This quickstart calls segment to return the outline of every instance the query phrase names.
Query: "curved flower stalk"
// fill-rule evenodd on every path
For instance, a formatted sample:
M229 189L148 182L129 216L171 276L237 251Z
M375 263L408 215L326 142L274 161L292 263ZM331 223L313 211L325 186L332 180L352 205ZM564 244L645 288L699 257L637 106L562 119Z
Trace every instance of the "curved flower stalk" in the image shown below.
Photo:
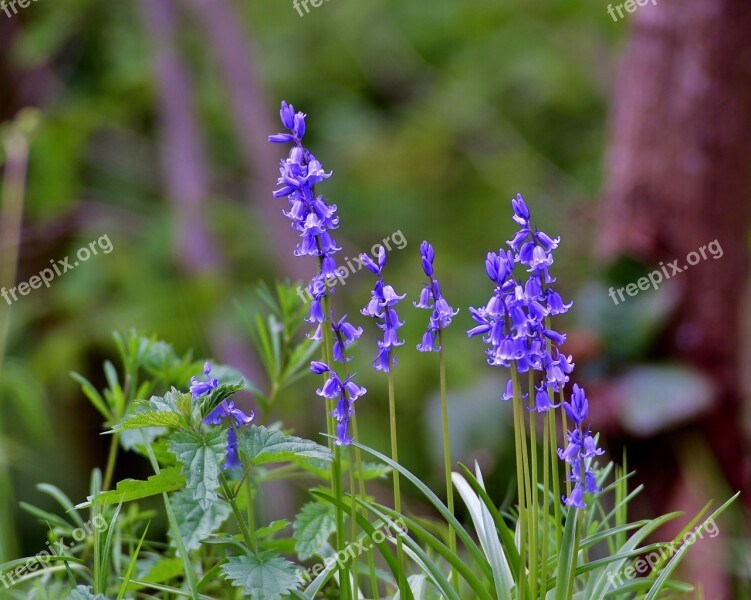
M243 468L239 456L236 428L242 427L248 424L253 420L255 415L253 411L248 415L235 405L234 401L224 399L203 421L206 425L221 425L225 419L230 419L230 426L228 432L227 457L224 468L229 470ZM210 362L205 362L203 373L208 380L202 382L195 375L191 380L190 390L194 403L202 396L210 394L219 387L218 379L211 377L212 366Z
M313 371L327 376L327 381L317 393L326 399L328 407L327 427L329 436L336 434L335 459L332 464L332 491L338 499L342 498L341 462L340 447L350 445L356 436L356 424L353 424L355 436L349 434L350 423L354 418L354 401L366 393L366 389L355 386L348 372L346 350L363 332L346 321L346 315L337 321L331 311L329 289L334 289L326 283L337 275L335 254L341 250L330 233L339 227L336 205L328 204L324 196L316 194L315 185L331 177L310 151L302 145L306 130L306 114L295 111L293 106L283 101L280 110L281 121L287 132L269 136L269 142L292 145L288 157L280 162L279 188L273 193L276 198L286 197L291 208L283 213L291 220L293 228L300 233L301 240L294 251L295 256L315 256L319 263L319 270L308 287L312 300L307 321L317 326L310 338L323 342L323 362L315 362L310 366ZM344 550L344 519L342 510L337 507L337 551ZM342 567L340 581L342 599L349 596L349 577L346 568ZM355 518L356 507L353 473L351 469L353 540L356 533ZM356 453L360 491L364 497L364 486L359 449ZM333 367L334 360L342 364L346 375L342 380ZM375 567L370 553L371 582L375 581ZM357 589L357 562L353 560L352 570Z
M420 294L418 302L413 302L415 307L424 309L432 310L427 329L421 343L417 345L417 350L421 352L439 352L440 385L444 455L444 470L446 485L447 507L451 515L454 515L454 499L452 477L452 466L450 442L447 396L445 356L443 345L443 330L451 324L453 317L460 313L458 308L455 312L443 297L438 281L434 276L434 268L435 252L432 246L427 241L423 241L420 247L421 260L423 271L429 279ZM456 532L450 525L449 530L449 549L451 553L456 554ZM452 570L452 586L458 590L458 573Z
M522 555L528 563L532 595L536 595L538 563L543 566L540 581L545 581L547 558L547 535L543 536L543 544L540 557L537 546L539 526L536 516L539 503L537 442L535 414L544 413L547 417L543 422L543 512L548 513L548 476L552 476L554 496L560 496L556 455L572 467L567 483L570 492L562 500L568 507L585 508L584 494L596 490L596 486L586 484L594 479L593 473L584 470L584 458L600 453L594 447L593 438L582 430L582 422L586 415L575 421L576 429L568 433L569 446L564 452L557 449L555 411L561 405L554 402L555 394L562 396L574 366L572 358L560 350L567 336L551 328L551 317L567 312L573 303L565 303L551 285L556 281L549 271L554 262L553 253L560 243L560 238L553 238L534 227L525 201L520 194L512 200L513 218L520 228L507 243L508 248L488 253L485 262L486 273L495 285L493 294L485 306L469 309L476 326L468 331L468 337L480 336L489 347L485 350L489 365L509 368L512 372L501 400L513 400ZM530 437L529 446L526 434L526 417L521 409L524 398L528 398ZM557 502L554 506L557 538L560 542L561 507ZM528 378L527 395L523 394L519 376L526 373ZM576 402L580 402L584 392L575 386ZM566 409L562 416L564 432L566 428ZM540 373L540 382L536 384L536 373Z

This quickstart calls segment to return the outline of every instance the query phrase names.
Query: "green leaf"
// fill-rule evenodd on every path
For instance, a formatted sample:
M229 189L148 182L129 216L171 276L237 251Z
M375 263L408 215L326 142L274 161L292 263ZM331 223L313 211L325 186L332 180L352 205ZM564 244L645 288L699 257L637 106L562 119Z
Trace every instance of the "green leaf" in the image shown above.
M192 400L190 395L173 388L162 397L154 396L146 402L139 403L134 412L113 427L113 431L127 430L150 427L160 427L177 428L186 423L186 419L190 418L192 411Z
M202 396L197 402L198 412L201 418L204 419L223 401L229 398L233 395L247 388L245 381L241 379L239 382L231 384L221 384L213 390L211 394Z
M576 545L575 532L578 515L578 510L573 507L569 507L560 550L559 554L557 574L555 586L555 600L566 600L568 596L572 574L571 565L575 562L578 549Z
M332 506L316 502L310 502L304 506L294 522L294 528L295 548L301 560L306 560L316 555L321 556L329 538L336 529L336 512Z
M251 464L258 465L275 462L291 461L297 458L314 459L329 461L333 460L333 455L329 449L312 441L285 434L278 430L270 430L263 426L254 426L241 432L238 442L239 447Z
M91 586L78 585L68 596L69 600L107 600L103 594L94 594L92 590Z
M217 490L220 486L219 478L221 471L221 464L224 460L226 455L227 434L225 430L216 428L205 434L198 433L191 431L176 431L169 439L170 450L175 454L182 465L188 488L204 510L208 510L212 503L218 500Z
M161 470L159 474L149 477L146 481L129 479L119 482L116 489L98 494L95 499L90 495L87 502L77 505L77 509L87 508L93 505L104 505L124 503L145 498L167 492L175 491L183 488L186 482L185 478L177 467L170 467Z
M190 551L199 549L201 545L201 540L213 534L224 522L232 510L228 503L221 501L211 503L208 510L204 510L194 498L191 490L187 489L173 495L171 499L173 508L180 532L187 550Z
M230 557L222 569L226 577L231 581L233 586L242 587L243 593L250 596L255 600L280 600L294 590L298 589L297 567L273 551L265 551L260 553L243 556Z

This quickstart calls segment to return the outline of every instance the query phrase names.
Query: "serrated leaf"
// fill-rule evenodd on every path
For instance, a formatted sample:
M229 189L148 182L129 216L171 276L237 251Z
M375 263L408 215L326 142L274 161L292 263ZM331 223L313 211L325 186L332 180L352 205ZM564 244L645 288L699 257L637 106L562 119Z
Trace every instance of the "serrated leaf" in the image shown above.
M299 581L297 576L298 568L292 563L286 560L274 551L265 551L260 553L243 556L230 557L227 563L222 566L222 570L233 586L242 588L244 594L248 595L255 600L280 600L299 587Z
M103 505L123 503L181 489L185 486L186 480L177 467L169 467L161 470L159 474L149 477L146 481L140 480L127 479L118 483L116 489L98 494L95 501L95 505ZM87 502L77 505L77 509L91 507L93 497L89 496Z
M329 449L309 440L285 434L278 430L270 430L263 426L254 426L243 431L239 437L239 447L251 464L258 465L269 463L293 460L298 457L328 461L333 460L333 455Z
M153 396L146 402L138 404L134 412L115 426L112 431L119 431L150 427L160 427L177 428L184 424L186 418L190 417L192 410L192 400L190 395L173 388L162 397Z
M328 539L336 529L336 513L333 506L316 502L310 502L303 506L294 523L294 530L295 548L301 561L317 555L321 555Z
M220 528L231 512L231 508L228 503L221 501L214 502L209 506L208 510L204 510L194 498L191 490L187 489L175 494L171 498L172 504L178 524L179 531L187 550L190 551L199 549L201 545L201 540L208 537Z
M268 526L261 527L256 530L256 539L267 538L272 539L274 535L288 527L291 523L285 519L272 521Z
M216 428L205 434L201 434L191 431L177 431L169 439L170 450L176 455L183 468L183 473L187 480L187 487L204 510L208 509L212 503L218 499L217 491L220 485L219 478L222 463L226 455L227 433L222 429Z
M106 600L106 596L102 594L94 594L92 590L91 586L78 585L75 589L71 591L70 595L68 596L69 600Z
M223 401L229 398L233 395L247 388L244 380L240 380L240 382L231 384L221 384L213 390L211 394L202 396L197 402L198 412L201 418L204 419Z

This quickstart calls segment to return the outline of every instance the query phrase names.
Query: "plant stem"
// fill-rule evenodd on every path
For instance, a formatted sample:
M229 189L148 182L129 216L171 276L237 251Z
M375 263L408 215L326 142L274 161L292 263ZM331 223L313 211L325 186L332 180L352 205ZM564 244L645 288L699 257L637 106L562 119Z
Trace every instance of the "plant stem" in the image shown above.
M450 443L449 420L447 399L446 371L443 334L443 328L439 326L438 333L439 345L441 349L439 354L440 387L441 399L442 421L444 452L444 465L446 484L447 507L452 516L454 515L454 497L452 480L451 476L452 470L451 448ZM454 556L457 553L456 536L453 526L449 525L449 550ZM459 591L459 575L456 569L452 569L451 576L451 583L455 590Z
M538 496L537 440L536 431L536 411L529 411L530 427L531 476L531 484L530 488L531 498L530 527L530 568L531 594L532 598L536 598L537 594L537 547L539 531ZM534 371L530 369L528 373L529 381L529 404L530 408L534 408L535 402Z
M379 598L378 585L375 563L374 551L371 547L367 553L372 596L374 599ZM359 494L363 502L367 500L361 452L359 447L355 447L355 454L358 472ZM353 436L355 440L359 440L357 421L357 416L355 413L352 418ZM367 515L367 508L363 510Z
M114 433L112 437L105 474L102 491L108 491L111 485L116 463L119 446L120 432Z
M223 490L224 494L232 509L233 514L238 524L246 544L253 552L257 552L257 546L255 538L255 532L251 532L243 517L242 511L238 507L236 499L231 490L223 473L220 473L220 483ZM252 498L248 497L248 503L252 502Z
M511 374L513 385L513 408L515 448L519 510L520 546L519 552L520 556L519 571L517 579L518 596L519 600L524 600L526 589L526 564L527 520L525 496L525 467L523 457L523 446L525 442L522 436L522 430L523 416L519 413L523 408L519 383L515 363L511 365Z
M349 454L349 479L350 489L351 511L351 540L357 540L358 529L357 531L357 514L358 510L356 484L355 483L355 464L354 447L350 445L348 448ZM352 596L354 600L357 600L359 587L358 578L357 557L357 553L352 553L352 558L351 565L353 580L353 585Z
M398 454L395 403L394 380L393 372L390 368L388 376L389 409L390 423L391 449L392 461L399 463ZM399 572L399 583L400 597L404 597L403 591L406 587L405 569L402 542L401 537L397 535L397 557ZM393 471L393 477L394 499L394 506L397 513L401 514L401 506L400 479L398 471Z
M543 423L543 507L541 514L543 519L543 530L541 556L540 587L541 596L544 597L547 578L547 568L549 535L550 531L548 523L549 521L549 503L550 489L549 474L550 466L549 439L550 422L548 415L552 414L552 409L544 416Z
M557 424L554 411L552 410L548 412L547 419L550 437L549 439L550 447L550 467L554 498L555 531L556 539L556 547L560 547L562 540L563 530L561 504L561 496L559 474L557 447ZM553 392L549 389L549 395L553 401Z

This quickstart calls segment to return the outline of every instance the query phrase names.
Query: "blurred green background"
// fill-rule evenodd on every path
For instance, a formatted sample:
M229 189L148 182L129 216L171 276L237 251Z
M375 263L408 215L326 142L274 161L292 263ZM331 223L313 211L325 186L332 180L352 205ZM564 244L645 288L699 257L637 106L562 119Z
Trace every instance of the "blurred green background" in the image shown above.
M561 296L572 299L601 276L592 253L607 131L607 114L617 58L629 25L612 21L601 4L576 0L553 0L543 3L330 0L301 17L289 1L155 3L40 0L10 20L0 13L0 117L8 122L24 105L38 108L42 119L31 141L18 282L106 233L115 247L12 305L0 404L1 461L12 479L13 500L5 504L0 523L14 523L18 536L5 549L34 552L45 535L39 524L16 507L19 499L44 503L34 486L37 481L56 483L76 500L85 497L90 469L105 464L107 444L98 417L68 373L74 370L102 384L101 362L115 354L110 332L133 328L172 343L177 351L233 365L255 379L261 373L237 305L250 315L261 306L254 289L259 280L302 279L314 266L292 257L294 239L281 212L287 202L271 198L282 150L264 141L278 130L277 105L284 98L309 115L307 145L334 175L320 190L340 208L342 256L353 256L400 230L408 246L391 254L386 275L398 292L410 295L400 314L406 323L396 379L402 462L441 490L436 356L416 353L428 314L412 307L422 283L418 244L425 238L435 245L437 274L448 302L462 309L446 339L455 459L481 461L501 500L512 481L510 430L499 396L504 374L485 365L481 341L465 339L471 321L466 306L484 303L491 290L484 273L484 255L503 246L513 229L508 199L522 191L541 230L564 238L554 267ZM597 287L557 327L572 332L570 351L582 350L582 374L596 379L607 374L613 363L642 354L667 301L650 298L625 308L607 325L607 294ZM377 334L358 310L368 301L372 278L360 271L335 293L336 309L367 329L355 350L354 369L369 392L357 405L364 443L386 449L388 432L384 377L370 369ZM323 403L314 395L315 379L304 379L281 400L276 416L303 435L314 436L324 428ZM133 457L120 461L119 477L143 475L146 466Z

